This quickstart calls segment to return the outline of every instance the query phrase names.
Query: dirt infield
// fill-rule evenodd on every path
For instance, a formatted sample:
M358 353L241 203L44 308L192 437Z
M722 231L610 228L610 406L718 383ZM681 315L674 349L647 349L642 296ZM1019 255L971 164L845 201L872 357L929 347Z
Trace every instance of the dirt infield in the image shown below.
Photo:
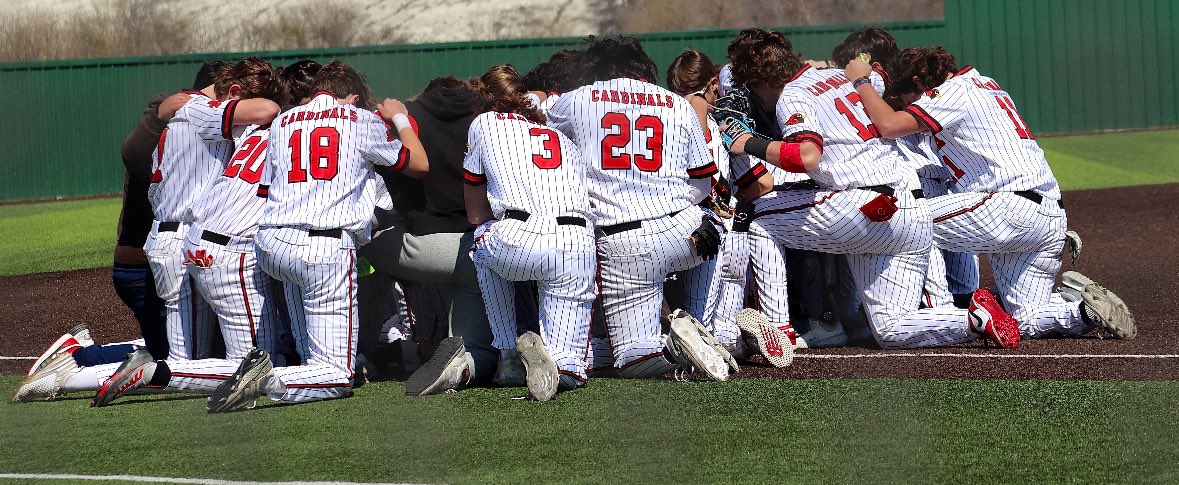
M1179 272L1179 255L1175 255L1179 234L1174 223L1179 206L1179 184L1163 185L1067 192L1065 198L1070 227L1080 233L1084 241L1082 257L1075 268L1121 295L1134 313L1140 327L1136 341L1101 340L1097 338L1026 340L1017 351L1006 351L975 345L907 352L887 352L856 348L801 352L794 365L782 370L746 365L740 377L816 378L847 377L975 378L998 379L1179 379L1179 358L1146 358L1141 356L1179 354L1179 304L1172 280ZM62 332L78 322L90 322L94 338L101 342L135 339L139 327L112 290L110 268L93 269L0 278L0 356L35 356ZM0 374L23 373L29 360L0 360Z

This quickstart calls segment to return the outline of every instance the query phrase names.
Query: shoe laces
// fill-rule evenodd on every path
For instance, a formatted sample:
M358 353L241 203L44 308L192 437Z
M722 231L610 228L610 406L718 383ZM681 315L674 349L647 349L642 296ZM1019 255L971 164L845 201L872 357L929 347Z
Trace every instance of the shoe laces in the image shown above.
M673 375L674 379L678 382L689 382L695 379L696 375L695 368L693 367L678 367L673 371Z

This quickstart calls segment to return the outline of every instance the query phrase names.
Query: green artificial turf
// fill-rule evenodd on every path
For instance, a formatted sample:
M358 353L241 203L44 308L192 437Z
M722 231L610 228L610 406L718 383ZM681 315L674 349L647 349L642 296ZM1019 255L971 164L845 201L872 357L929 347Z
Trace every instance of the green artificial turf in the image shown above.
M44 203L0 205L0 276L98 267L110 264L121 200L116 198ZM1068 190L1179 182L1179 129L1088 135L1044 137L1038 140L1043 149L1063 190Z
M257 410L207 416L203 398L183 396L129 397L103 409L89 409L87 395L56 402L0 405L0 472L110 474L251 480L318 480L472 483L1160 483L1179 482L1179 382L876 380L739 380L722 384L598 379L589 387L544 403L510 400L523 389L475 389L451 395L406 398L401 382L376 383L360 388L352 399L281 407L264 400ZM0 393L10 395L19 378L0 378Z
M117 235L116 231L122 198L104 198L27 204L0 205L0 276L110 266Z

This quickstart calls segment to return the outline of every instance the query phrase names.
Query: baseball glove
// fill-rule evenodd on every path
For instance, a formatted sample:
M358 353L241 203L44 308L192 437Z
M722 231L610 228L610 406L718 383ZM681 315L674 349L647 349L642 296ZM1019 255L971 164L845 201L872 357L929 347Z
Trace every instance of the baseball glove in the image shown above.
M698 255L705 260L715 258L719 252L720 242L720 233L716 226L709 216L705 215L702 219L700 226L691 234L691 239Z

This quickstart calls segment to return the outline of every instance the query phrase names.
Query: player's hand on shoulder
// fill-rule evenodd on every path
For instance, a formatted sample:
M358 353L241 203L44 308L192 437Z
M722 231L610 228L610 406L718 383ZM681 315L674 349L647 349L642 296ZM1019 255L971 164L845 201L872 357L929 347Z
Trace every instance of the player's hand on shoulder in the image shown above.
M192 97L186 93L177 93L168 97L161 103L157 109L157 117L163 121L170 121L176 114Z
M377 107L378 112L382 118L389 120L396 114L404 114L408 115L408 111L404 103L396 99L386 98Z

